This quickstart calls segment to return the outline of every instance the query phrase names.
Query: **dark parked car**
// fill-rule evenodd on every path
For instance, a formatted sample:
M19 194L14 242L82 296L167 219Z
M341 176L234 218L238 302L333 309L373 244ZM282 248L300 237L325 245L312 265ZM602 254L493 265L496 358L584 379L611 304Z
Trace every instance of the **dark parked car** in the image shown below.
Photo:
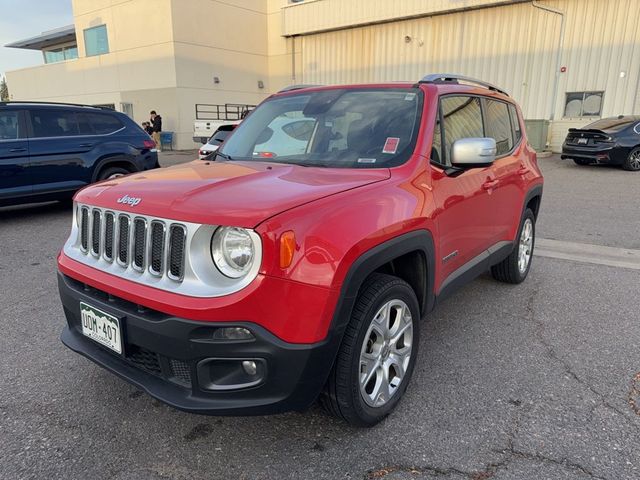
M4 205L68 199L80 188L93 182L159 167L154 141L132 120L124 114L109 109L81 105L27 102L0 102L0 205Z
M581 129L570 129L563 146L561 159L573 159L577 165L588 165L594 163L603 163L622 166L625 170L634 171L640 171L640 116L621 116L610 118L602 119L588 125Z
M202 147L199 150L199 159L204 159L206 158L217 150L231 133L238 125L232 124L227 125L221 125Z

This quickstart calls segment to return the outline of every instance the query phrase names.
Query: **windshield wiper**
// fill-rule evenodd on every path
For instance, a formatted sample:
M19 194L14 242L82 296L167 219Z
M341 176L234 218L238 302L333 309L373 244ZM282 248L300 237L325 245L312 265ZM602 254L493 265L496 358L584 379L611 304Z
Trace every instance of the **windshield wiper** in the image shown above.
M230 156L219 151L219 149L214 152L215 157L219 157L218 156L223 158L226 160L233 161L233 158Z

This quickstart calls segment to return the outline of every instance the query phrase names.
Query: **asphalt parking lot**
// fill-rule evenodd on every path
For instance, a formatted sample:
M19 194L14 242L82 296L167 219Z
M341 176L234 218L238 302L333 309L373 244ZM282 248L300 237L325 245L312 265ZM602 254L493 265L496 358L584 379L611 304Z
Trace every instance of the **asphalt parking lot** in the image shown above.
M55 256L67 236L71 221L69 207L52 204L44 206L0 209L0 434L2 479L114 479L118 480L203 479L422 479L433 478L483 480L524 479L640 479L640 307L639 300L640 270L540 256L535 258L529 278L520 286L499 285L486 275L466 286L432 313L423 326L418 363L410 386L397 411L374 429L356 430L324 414L317 406L307 412L265 417L203 417L172 410L65 348L58 339L64 320L57 294ZM539 160L547 179L537 236L566 243L613 247L633 257L640 248L640 175L605 167L578 167L555 156ZM191 155L163 154L163 166L183 161Z

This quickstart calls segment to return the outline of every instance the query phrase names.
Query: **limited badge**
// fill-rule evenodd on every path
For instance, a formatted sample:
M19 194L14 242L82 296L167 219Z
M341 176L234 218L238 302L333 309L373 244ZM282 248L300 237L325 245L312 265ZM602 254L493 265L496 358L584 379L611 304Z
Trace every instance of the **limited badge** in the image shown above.
M385 142L382 152L383 153L391 154L395 154L397 150L399 143L400 139L396 137L388 137Z

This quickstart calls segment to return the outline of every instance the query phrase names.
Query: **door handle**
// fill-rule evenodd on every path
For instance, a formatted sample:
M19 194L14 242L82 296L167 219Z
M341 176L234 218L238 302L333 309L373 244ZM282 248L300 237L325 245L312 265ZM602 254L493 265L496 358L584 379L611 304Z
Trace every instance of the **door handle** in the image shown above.
M10 151L8 152L12 153L25 152L26 150L26 148L13 148L8 150Z
M486 190L490 190L495 188L498 186L499 182L499 180L489 180L482 184L482 188Z
M90 143L83 143L85 144L80 144L79 147L93 147L94 144Z
M522 166L517 170L517 174L520 175L524 175L528 173L530 171L528 167L524 166Z

